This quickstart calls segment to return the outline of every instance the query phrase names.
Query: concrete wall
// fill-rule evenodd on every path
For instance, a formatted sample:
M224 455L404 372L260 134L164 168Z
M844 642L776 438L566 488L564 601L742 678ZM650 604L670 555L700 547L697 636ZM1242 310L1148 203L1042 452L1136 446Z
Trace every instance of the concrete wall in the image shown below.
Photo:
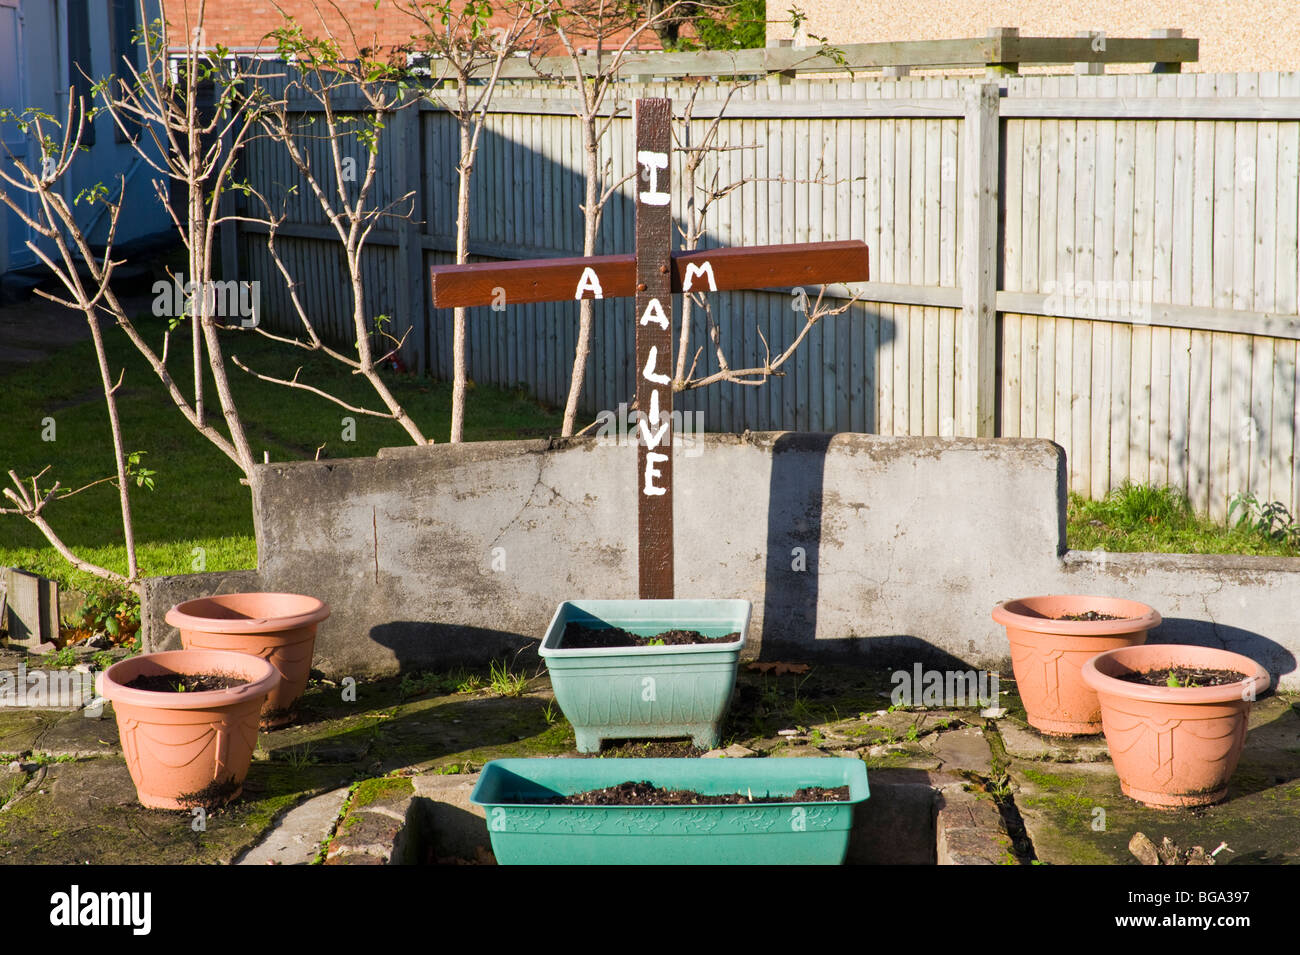
M676 588L680 597L742 597L755 605L747 654L772 659L853 659L887 666L926 658L938 665L997 666L1007 663L1005 638L988 614L1000 599L1057 591L1131 595L1155 605L1169 620L1155 638L1225 645L1251 654L1295 686L1297 635L1288 617L1300 591L1300 560L1063 554L1066 463L1061 448L1045 440L901 438L854 434L767 433L706 437L695 455L679 450L676 460ZM385 450L377 458L262 466L256 501L262 524L259 587L317 594L335 609L318 640L316 667L331 675L375 675L488 658L536 646L559 600L581 597L635 597L634 448L590 440L485 443ZM247 579L202 575L151 582L145 599L151 646L168 641L160 615L186 591L249 585Z

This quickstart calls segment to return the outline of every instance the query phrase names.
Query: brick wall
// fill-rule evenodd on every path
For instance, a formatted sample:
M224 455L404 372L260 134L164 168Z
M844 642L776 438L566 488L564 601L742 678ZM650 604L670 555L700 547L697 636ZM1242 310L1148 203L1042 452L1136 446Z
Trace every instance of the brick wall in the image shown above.
M274 45L264 37L284 22L280 10L299 22L308 36L323 36L332 33L349 53L358 47L392 49L409 43L413 34L424 32L421 23L390 0L384 0L377 9L371 0L336 0L333 5L326 0L277 0L279 8L268 0L207 0L201 45L208 46L219 43L238 51L270 50ZM173 47L184 45L184 38L192 34L198 11L198 0L163 0L165 15L172 32ZM645 31L633 44L639 49L657 49L659 44L652 31ZM557 39L543 40L540 52L545 54L565 52ZM622 31L605 42L606 49L617 49L627 34ZM498 7L491 23L505 25L511 21ZM579 48L590 44L575 39Z

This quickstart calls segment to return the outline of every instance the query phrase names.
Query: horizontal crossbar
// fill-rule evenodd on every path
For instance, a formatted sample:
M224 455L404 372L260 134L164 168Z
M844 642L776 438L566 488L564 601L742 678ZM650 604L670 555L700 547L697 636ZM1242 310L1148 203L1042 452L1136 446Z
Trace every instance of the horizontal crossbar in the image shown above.
M430 269L433 304L437 308L519 304L592 298L630 297L636 293L636 263L633 254L434 266ZM672 256L672 291L726 291L866 281L869 277L868 250L864 242L854 240L803 244L711 249Z

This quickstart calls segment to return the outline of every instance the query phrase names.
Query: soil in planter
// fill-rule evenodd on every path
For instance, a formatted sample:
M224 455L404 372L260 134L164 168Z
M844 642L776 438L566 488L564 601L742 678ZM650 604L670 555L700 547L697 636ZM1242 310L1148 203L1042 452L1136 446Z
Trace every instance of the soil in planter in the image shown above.
M1125 618L1114 615L1107 614L1092 610L1076 614L1066 614L1054 619L1062 621L1086 621L1090 622L1116 620Z
M697 631L673 629L650 636L637 635L620 628L593 628L570 622L566 626L560 645L563 649L622 648L651 646L675 646L714 642L733 642L739 638L739 632L733 632L721 638L710 638Z
M200 692L225 689L246 685L249 681L243 678L224 674L204 674L169 674L141 675L126 684L130 688L156 692L176 693L181 692Z
M1115 678L1123 681L1143 685L1163 687L1173 686L1175 681L1178 688L1210 687L1234 684L1247 679L1247 675L1236 671L1220 669L1209 669L1180 666L1138 673L1124 674Z
M745 805L761 803L843 802L849 799L849 786L831 788L811 787L798 790L792 795L772 795L768 793L739 793L707 795L688 790L671 790L658 788L647 782L627 782L618 785L568 796L530 801L539 804L596 806L641 805Z

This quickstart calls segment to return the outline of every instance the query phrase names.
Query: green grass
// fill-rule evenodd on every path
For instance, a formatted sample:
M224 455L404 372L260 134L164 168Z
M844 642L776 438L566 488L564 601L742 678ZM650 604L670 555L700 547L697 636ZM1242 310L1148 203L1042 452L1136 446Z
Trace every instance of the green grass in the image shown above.
M144 575L187 573L200 569L196 547L203 550L203 569L210 571L251 568L257 565L250 497L236 466L196 432L175 407L156 376L122 333L112 327L107 333L110 368L126 372L118 403L127 451L144 450L143 466L154 470L155 491L133 488L132 500L139 562ZM10 467L23 478L51 465L41 483L46 489L55 479L72 488L114 473L112 447L92 343L87 340L0 378L0 479ZM256 380L232 365L227 372L257 459L268 453L271 461L311 460L322 444L321 459L371 456L381 448L412 443L397 423L351 413L313 394ZM369 384L332 360L270 341L252 332L223 332L223 349L259 372L289 379L301 364L300 380L336 395L355 406L383 408ZM105 483L47 509L46 517L74 552L95 563L123 573L126 566L116 489ZM560 413L540 404L524 390L476 386L468 394L465 429L466 440L510 439L559 433ZM24 567L80 589L101 589L90 576L73 570L22 517L0 516L0 565ZM427 435L445 442L450 423L451 383L387 373L388 386ZM193 396L188 333L180 328L171 342L169 368L183 393ZM164 320L144 317L137 325L151 342L161 342ZM222 424L210 375L206 389L210 417ZM342 417L355 417L355 441L344 442ZM42 441L43 418L55 419L56 441Z
M528 678L523 672L517 673L510 669L507 662L503 661L492 661L490 666L489 687L500 696L513 697L521 696L527 689Z
M1231 524L1215 521L1193 509L1184 493L1175 488L1126 483L1096 502L1071 493L1068 510L1067 540L1071 549L1088 551L1273 555L1278 556L1300 556L1300 549L1293 540L1280 539L1249 525Z

